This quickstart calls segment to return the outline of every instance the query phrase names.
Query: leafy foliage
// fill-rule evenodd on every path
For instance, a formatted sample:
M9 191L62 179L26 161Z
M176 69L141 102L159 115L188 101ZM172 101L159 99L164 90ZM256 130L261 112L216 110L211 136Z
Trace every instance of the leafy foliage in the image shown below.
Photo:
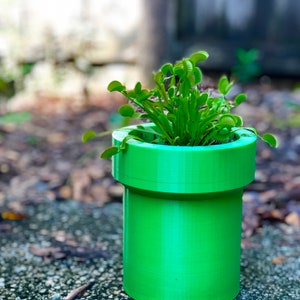
M24 82L26 75L30 73L34 65L30 63L25 63L13 62L12 65L7 63L7 65L0 61L0 100L2 99L7 100L14 96L18 92L24 88Z
M152 143L181 146L205 146L231 142L237 138L235 131L244 125L241 117L232 113L231 110L239 105L247 98L243 92L230 101L225 98L230 91L234 83L224 76L219 79L218 86L218 91L200 90L199 85L202 80L202 71L196 64L208 58L208 52L200 51L173 64L169 63L164 64L153 76L155 87L151 90L143 88L141 83L137 82L133 90L129 90L120 81L113 81L107 86L110 92L116 91L122 93L130 102L119 107L119 112L124 118L143 119L155 123L154 129L145 129L141 124L125 138L120 147L113 146L105 150L101 157L108 158L125 148L128 139L136 139ZM253 133L272 146L276 146L276 139L270 134L266 134L260 137L255 129L247 127L249 134ZM87 131L82 138L84 142L100 136L92 131Z
M3 124L20 124L24 122L29 121L31 118L31 114L28 112L13 112L2 115L0 115L0 125Z
M262 74L261 73L261 68L258 62L259 55L259 51L256 49L244 50L246 49L237 49L236 53L237 59L238 60L237 64L233 67L232 72L235 79L243 83L246 83L257 77Z

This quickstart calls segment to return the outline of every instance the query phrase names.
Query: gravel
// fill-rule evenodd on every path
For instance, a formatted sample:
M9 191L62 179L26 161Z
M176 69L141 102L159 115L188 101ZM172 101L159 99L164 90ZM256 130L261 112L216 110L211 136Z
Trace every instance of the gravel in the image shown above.
M235 300L245 300L252 299L261 300L265 299L272 300L281 300L300 299L300 227L292 227L285 224L278 224L274 225L266 223L255 235L244 241L245 248L243 250L241 260L241 290L239 295Z
M130 299L122 290L122 276L121 253L122 246L121 237L122 222L121 217L122 207L120 203L112 203L103 208L71 201L55 202L29 206L27 212L30 217L26 220L10 222L6 225L12 225L12 229L1 233L0 248L1 253L0 262L0 300L49 299L53 300L64 299L73 290L90 283L82 299Z
M75 294L80 297L80 293L76 289L81 288L85 291L80 299L106 299L123 300L130 299L122 289L122 203L110 203L101 208L94 205L72 201L47 201L43 203L26 205L28 219L16 221L0 221L0 300L6 300L47 299L51 300L70 299L77 299ZM255 235L243 241L243 247L241 267L241 291L236 300L250 299L300 299L300 228L293 227L282 224L265 224Z

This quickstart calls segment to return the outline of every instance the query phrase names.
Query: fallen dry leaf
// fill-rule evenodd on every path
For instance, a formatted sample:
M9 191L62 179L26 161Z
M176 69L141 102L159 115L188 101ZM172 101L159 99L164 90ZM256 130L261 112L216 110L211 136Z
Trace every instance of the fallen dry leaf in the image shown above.
M274 264L280 264L284 262L285 262L286 258L283 256L279 256L275 258L272 260L273 265Z
M113 185L109 187L108 188L108 194L113 198L121 198L123 194L124 188L123 189L123 185L120 184L117 184Z
M5 211L0 214L1 219L8 220L20 220L27 219L28 217L27 215L20 213L19 213L12 211Z
M261 216L262 219L267 220L279 221L283 222L285 218L285 215L286 213L284 209L273 209L264 211L264 207L263 206L258 209L257 210L257 211Z
M285 218L285 223L286 223L293 226L300 226L300 217L298 213L296 212L292 212L288 214Z
M71 175L71 179L73 190L73 199L79 201L83 199L83 196L86 192L90 186L91 182L91 179L86 169L76 169L78 170L74 170Z
M60 259L66 257L66 254L62 252L60 248L58 247L51 247L43 248L32 245L33 246L29 246L29 252L36 256L42 257L46 259L52 258L56 259Z
M66 297L65 300L73 300L79 298L81 298L87 290L88 289L94 284L94 282L90 282L90 283L84 285L71 291Z
M50 133L47 137L47 141L51 144L61 143L65 142L66 138L66 135L64 133L58 132L53 132L55 133Z
M71 187L67 185L64 185L60 187L58 193L59 197L65 199L70 199L72 196L72 189Z
M241 244L242 249L255 248L262 248L262 245L257 243L252 242L246 239L242 239Z
M93 202L97 203L98 205L102 206L106 203L109 202L110 199L108 195L107 190L106 188L100 185L93 185L90 189L90 194L93 199Z

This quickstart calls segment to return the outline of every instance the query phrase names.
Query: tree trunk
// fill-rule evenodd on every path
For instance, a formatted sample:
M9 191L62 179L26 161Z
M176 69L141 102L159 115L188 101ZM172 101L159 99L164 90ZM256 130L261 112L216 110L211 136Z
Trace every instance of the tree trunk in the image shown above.
M160 66L163 63L170 59L169 47L170 43L170 34L169 32L171 15L170 10L172 7L172 0L142 0L142 13L140 23L140 31L138 37L138 55L137 59L140 72L140 77L143 85L150 87L153 86L152 72L157 70Z

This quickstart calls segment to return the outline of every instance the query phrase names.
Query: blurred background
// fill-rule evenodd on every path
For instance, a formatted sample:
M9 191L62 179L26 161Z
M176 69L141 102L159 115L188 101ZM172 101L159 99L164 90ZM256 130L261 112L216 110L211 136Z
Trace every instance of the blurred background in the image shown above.
M62 295L70 295L65 299L74 299L74 290L83 295L81 288L90 289L88 299L129 299L122 290L121 262L122 204L123 187L111 177L111 160L101 160L98 155L111 144L111 134L84 144L81 140L82 133L90 129L101 132L122 126L124 121L117 112L118 106L127 100L117 93L108 93L107 86L110 81L117 80L131 87L139 80L147 87L153 85L150 74L166 61L172 62L199 50L206 50L211 57L200 65L205 77L201 88L215 88L218 77L224 73L236 81L231 96L243 92L247 94L247 101L237 108L246 126L255 126L260 133L271 132L279 139L279 148L271 148L258 140L255 180L245 188L243 202L243 247L247 256L242 266L242 299L258 299L257 295L282 299L299 299L299 235L294 229L300 225L300 0L24 0L0 0L0 253L0 299L61 299ZM270 229L266 230L264 241L257 243L251 239L265 224L278 225L283 229L274 235Z
M263 1L253 0L155 0L151 1L141 0L118 1L114 0L22 0L0 0L0 98L14 98L10 107L18 106L23 101L33 101L32 97L38 94L65 97L73 97L73 101L86 98L88 94L96 94L101 90L105 90L108 82L113 79L119 79L129 85L140 79L145 85L151 85L151 72L159 67L162 62L173 61L200 49L208 50L210 58L202 68L212 71L235 73L246 72L246 81L261 75L288 77L299 77L300 54L300 20L297 15L300 10L299 0L267 0ZM253 49L252 53L238 55L238 49Z
M105 0L0 0L0 189L0 199L6 199L8 194L13 199L25 199L34 191L42 197L72 199L103 204L113 198L121 200L122 188L111 179L109 162L98 159L97 155L105 145L110 143L110 138L85 144L81 143L81 134L88 129L100 131L119 126L122 121L116 112L118 105L126 100L117 94L107 93L106 88L110 80L118 80L130 87L140 80L145 86L152 86L151 73L166 61L174 61L195 51L204 50L209 51L210 57L201 67L205 75L204 86L214 87L219 74L226 73L235 79L236 85L233 93L246 92L249 100L239 110L247 125L253 125L261 132L271 131L277 135L280 143L279 149L271 149L259 143L257 180L262 183L259 192L271 189L282 191L300 189L299 159L300 155L300 26L300 2L296 0L129 0L125 1ZM283 164L275 163L279 159Z
M81 135L89 128L98 132L119 127L123 121L117 112L118 105L127 100L117 93L108 93L106 87L111 80L118 80L130 87L140 80L144 86L152 86L151 73L166 61L172 62L199 50L206 50L211 56L200 65L204 74L203 88L214 88L220 75L226 72L235 82L231 97L243 91L249 98L238 108L245 124L256 127L260 133L273 132L279 140L279 148L273 149L258 141L255 179L245 190L243 201L243 247L251 252L253 264L245 261L244 274L250 283L242 282L244 290L255 288L253 297L247 295L242 299L256 299L260 294L282 299L299 299L299 272L298 268L299 236L292 230L300 225L300 0L51 0L0 0L0 260L0 294L8 299L45 299L46 294L53 299L61 299L57 293L65 294L92 279L97 281L100 272L100 285L95 285L96 299L129 299L121 290L121 278L122 186L112 179L110 160L100 160L99 155L111 142L111 135L85 144L81 142ZM113 259L98 260L88 264L94 268L91 272L80 264L74 269L75 260L60 259L74 256L80 252L80 260L90 256L92 244L111 252ZM272 241L254 243L246 240L260 231L264 224L279 225L285 230ZM287 247L285 239L290 236L298 250ZM282 251L275 256L272 246L282 245ZM270 260L255 254L268 253ZM34 256L44 256L45 260L37 261ZM292 270L285 267L292 264Z

